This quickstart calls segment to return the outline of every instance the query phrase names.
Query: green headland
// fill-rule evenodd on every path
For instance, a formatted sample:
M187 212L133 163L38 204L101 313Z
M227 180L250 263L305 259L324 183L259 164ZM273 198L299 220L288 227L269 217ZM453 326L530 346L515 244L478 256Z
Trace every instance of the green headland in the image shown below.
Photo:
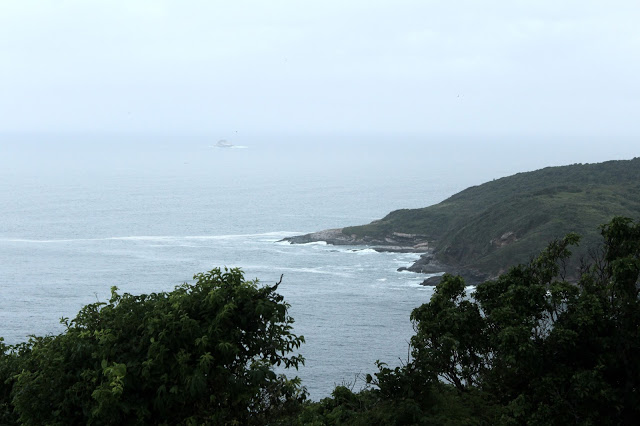
M510 266L527 262L532 254L540 251L552 240L574 231L582 236L581 244L575 251L578 256L587 256L599 239L598 225L609 222L614 216L640 218L640 158L591 164L576 164L520 173L468 188L435 205L417 209L403 209L394 211L370 224L320 232L290 239L294 243L323 240L333 244L364 244L377 247L382 250L399 250L420 252L426 254L409 269L418 272L454 272L481 280L505 272Z

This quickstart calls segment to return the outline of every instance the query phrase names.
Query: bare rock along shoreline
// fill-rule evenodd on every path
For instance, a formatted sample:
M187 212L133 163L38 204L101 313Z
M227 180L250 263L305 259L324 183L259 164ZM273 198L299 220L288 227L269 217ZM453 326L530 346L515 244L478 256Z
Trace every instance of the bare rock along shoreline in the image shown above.
M431 274L437 274L448 273L462 276L468 285L476 285L487 279L486 275L478 271L468 270L451 265L443 264L435 258L431 244L424 235L400 233L394 232L383 237L357 236L343 233L343 228L335 228L302 235L285 238L280 241L287 241L293 244L304 244L316 242L325 242L331 245L363 245L380 252L415 253L420 253L421 257L408 267L400 267L398 271L405 270L418 273ZM423 281L421 285L434 286L441 281L442 275L429 277Z
M429 244L425 237L413 234L393 233L383 238L375 238L366 236L360 237L343 233L343 228L335 228L303 235L285 238L281 241L288 241L293 244L302 244L322 241L332 245L366 245L377 251L413 253L422 253L429 250Z

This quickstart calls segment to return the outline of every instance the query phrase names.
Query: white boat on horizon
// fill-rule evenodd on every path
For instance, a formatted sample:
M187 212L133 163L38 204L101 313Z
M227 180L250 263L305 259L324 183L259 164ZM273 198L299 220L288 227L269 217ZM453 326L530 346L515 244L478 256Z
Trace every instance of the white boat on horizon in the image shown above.
M224 139L220 139L215 146L219 148L230 148L234 146L233 144Z

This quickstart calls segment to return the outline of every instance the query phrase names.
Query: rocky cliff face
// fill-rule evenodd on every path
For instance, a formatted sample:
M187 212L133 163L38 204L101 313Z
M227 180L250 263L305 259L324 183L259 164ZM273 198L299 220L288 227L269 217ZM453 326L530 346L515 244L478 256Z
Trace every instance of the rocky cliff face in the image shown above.
M475 285L483 281L487 276L475 271L469 271L450 265L446 265L436 260L429 241L422 235L402 233L395 232L385 236L376 238L367 236L359 237L355 235L344 234L342 227L336 229L330 229L308 234L286 238L282 240L295 244L303 244L322 241L334 245L365 245L377 251L412 253L423 253L420 258L411 266L407 268L403 267L398 269L399 271L406 270L418 273L433 274L449 273L462 276L469 285ZM431 276L423 281L422 285L436 285L441 281L441 276Z

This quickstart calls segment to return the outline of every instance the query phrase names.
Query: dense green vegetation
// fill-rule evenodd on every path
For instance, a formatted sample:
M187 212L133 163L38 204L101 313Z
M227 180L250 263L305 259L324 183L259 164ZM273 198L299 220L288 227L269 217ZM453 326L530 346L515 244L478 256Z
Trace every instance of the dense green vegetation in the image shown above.
M543 249L549 241L574 231L582 236L582 244L577 250L578 257L586 254L589 248L595 246L598 240L597 226L608 222L616 215L640 217L640 158L629 160L546 168L531 172L521 173L469 188L436 205L424 208L398 210L368 225L344 228L343 232L349 235L379 237L396 232L422 235L432 242L436 257L446 264L478 270L493 276L506 271L509 266L528 261L530 255Z
M579 283L570 283L564 279L564 266L570 254L570 247L578 243L579 238L575 233L554 241L538 256L527 264L514 267L498 278L479 285L469 298L462 278L449 275L441 282L430 301L412 312L416 333L412 340L412 358L406 365L391 370L382 364L378 373L366 379L375 386L356 394L344 387L336 388L331 398L309 405L299 418L300 424L503 424L507 425L634 424L640 416L640 316L639 284L640 264L640 226L627 219L617 218L602 228L603 244L588 266L584 263Z
M184 284L173 291L146 295L117 294L114 287L109 303L95 303L84 307L73 321L63 319L68 329L58 336L32 337L28 342L11 347L3 346L0 361L0 424L53 425L168 424L223 424L231 422L263 424L265 419L279 415L304 396L297 379L289 380L273 371L273 366L296 367L304 361L299 355L287 356L305 340L291 333L293 320L287 313L288 306L276 291L277 287L258 287L256 282L244 280L241 270L216 270L196 275L194 284Z
M60 336L32 337L28 342L12 346L1 345L0 368L0 423L33 425L116 424L291 424L295 425L532 424L633 424L640 416L640 224L618 216L601 228L601 246L581 268L579 281L567 281L565 266L580 238L575 233L552 241L539 255L492 280L482 283L469 295L463 278L446 275L430 300L410 313L416 333L411 340L411 356L404 365L392 369L380 362L376 373L363 379L367 387L355 393L349 386L337 386L330 397L318 402L307 402L299 380L275 375L273 366L297 367L303 361L300 356L287 356L304 341L293 333L286 305L274 287L258 287L255 282L245 281L240 270L214 271L196 276L196 284L184 284L172 292L138 296L114 294L109 302L86 305Z

